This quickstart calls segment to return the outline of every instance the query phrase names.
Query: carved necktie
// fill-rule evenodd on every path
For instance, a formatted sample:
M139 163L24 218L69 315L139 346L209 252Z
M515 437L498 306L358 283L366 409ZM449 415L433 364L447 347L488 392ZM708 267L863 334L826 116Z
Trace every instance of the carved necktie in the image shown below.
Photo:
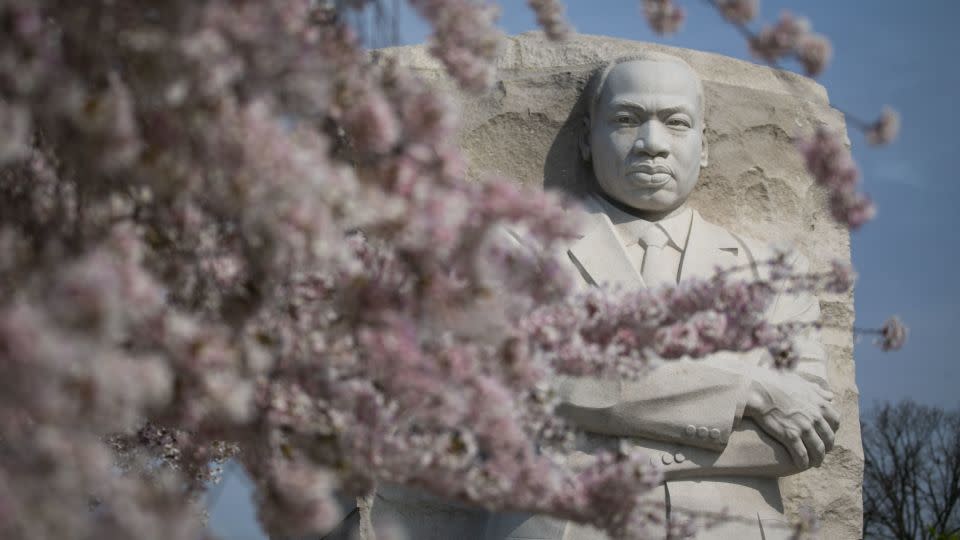
M676 285L677 268L674 259L664 252L669 239L665 232L658 226L650 226L640 235L639 243L644 246L645 250L641 274L644 281L648 287L656 287L666 284Z

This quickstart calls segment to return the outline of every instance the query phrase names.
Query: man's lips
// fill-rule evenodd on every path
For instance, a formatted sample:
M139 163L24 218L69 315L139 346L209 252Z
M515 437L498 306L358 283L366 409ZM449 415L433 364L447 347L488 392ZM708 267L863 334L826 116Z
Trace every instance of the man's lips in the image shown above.
M667 167L655 165L644 165L631 166L627 170L627 176L634 181L646 187L659 187L668 183L674 176L671 170Z
M671 169L667 167L659 165L654 165L640 164L628 168L628 173L640 173L652 175L659 174L664 174L673 176Z

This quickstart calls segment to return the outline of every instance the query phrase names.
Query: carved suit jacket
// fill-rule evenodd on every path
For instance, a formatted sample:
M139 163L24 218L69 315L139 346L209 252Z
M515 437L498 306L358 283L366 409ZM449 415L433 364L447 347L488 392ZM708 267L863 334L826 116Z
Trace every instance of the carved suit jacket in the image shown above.
M787 450L742 416L748 386L757 369L769 374L762 352L748 354L719 354L699 360L670 361L635 381L570 378L560 380L561 404L559 411L587 432L579 451L570 458L590 461L597 450L616 448L622 440L647 451L657 463L664 465L667 483L648 495L662 504L669 485L668 507L729 511L731 515L756 520L753 524L744 521L729 523L736 531L710 530L710 538L777 538L783 527L765 531L765 521L782 517L776 478L798 472ZM412 496L407 492L390 493L384 489L373 508L374 521L391 518L407 526L413 537L497 540L607 540L606 536L598 530L550 518L522 513L487 513ZM569 262L582 287L611 282L627 287L644 287L643 279L630 262L613 225L599 205L587 203L583 236L558 255ZM744 239L706 221L694 211L680 270L680 280L713 275L715 268L745 268L745 278L762 276L763 268L755 263L773 255L763 244ZM819 317L819 304L813 295L779 295L767 314L771 321L816 321ZM801 360L798 369L814 381L825 382L825 355L817 340L807 336L798 343ZM503 240L522 250L533 249L522 237L505 230ZM793 262L797 271L805 271L806 261L797 254Z
M628 437L631 444L649 450L653 459L665 467L667 479L738 475L778 477L798 472L785 448L742 416L748 388L753 376L770 376L766 351L746 353L719 353L703 359L667 362L637 381L567 378L560 381L561 405L559 412L589 433L581 449L588 454ZM760 263L772 257L773 251L763 243L741 237L706 221L694 209L686 248L680 264L680 280L711 277L718 268L739 268L742 279L763 278L766 268ZM642 277L630 261L619 236L599 203L586 199L584 233L565 253L584 286L609 283L627 287L645 287ZM780 293L765 315L772 322L814 322L820 318L820 304L814 295ZM800 358L798 373L826 387L826 354L812 330L795 341ZM807 260L795 252L790 261L798 272L807 271Z

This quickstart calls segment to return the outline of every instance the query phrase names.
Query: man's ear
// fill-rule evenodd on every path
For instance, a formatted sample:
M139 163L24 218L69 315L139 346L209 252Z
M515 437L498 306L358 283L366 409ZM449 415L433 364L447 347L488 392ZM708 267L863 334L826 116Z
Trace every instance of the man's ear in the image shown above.
M702 144L701 143L700 165L702 169L708 166L709 160L708 143L705 131L707 130L705 125L701 134L701 138Z
M590 125L591 123L589 115L584 115L583 120L583 126L580 132L578 143L582 159L586 162L591 161L590 134Z

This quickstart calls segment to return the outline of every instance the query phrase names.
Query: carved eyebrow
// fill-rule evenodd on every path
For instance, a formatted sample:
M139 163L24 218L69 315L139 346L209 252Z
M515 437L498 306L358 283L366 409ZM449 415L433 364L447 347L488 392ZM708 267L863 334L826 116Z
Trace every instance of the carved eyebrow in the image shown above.
M692 112L687 107L683 106L677 106L673 107L669 107L658 110L658 115L662 117L667 117L679 113L685 114L690 116L694 116Z
M627 99L615 99L610 103L612 109L623 108L632 109L642 114L649 112L646 107L635 101ZM663 108L656 111L657 115L663 117L669 116L678 113L682 113L693 117L694 115L692 111L687 107L682 105Z
M648 110L644 106L634 101L626 99L614 99L610 104L611 108L616 109L632 109L640 113L644 113Z

